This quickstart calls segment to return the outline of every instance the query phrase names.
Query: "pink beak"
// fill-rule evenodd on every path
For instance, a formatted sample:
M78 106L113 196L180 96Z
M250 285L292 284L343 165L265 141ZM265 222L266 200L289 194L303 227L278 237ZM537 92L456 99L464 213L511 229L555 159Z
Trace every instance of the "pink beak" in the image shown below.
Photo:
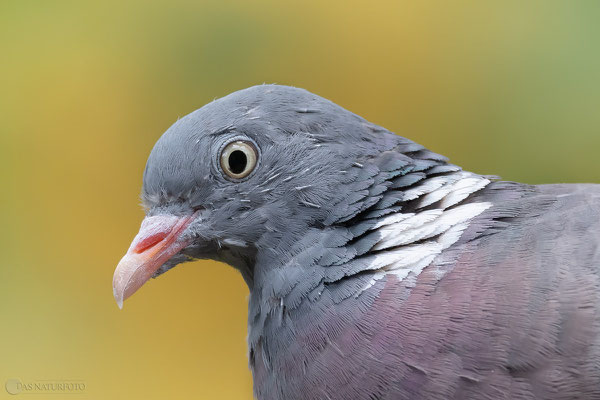
M127 252L116 267L113 278L113 295L120 309L123 305L123 301L137 291L160 267L181 250L191 244L191 239L182 239L182 234L195 218L197 213L181 217L169 215L161 215L146 217L143 221L139 232L136 236Z

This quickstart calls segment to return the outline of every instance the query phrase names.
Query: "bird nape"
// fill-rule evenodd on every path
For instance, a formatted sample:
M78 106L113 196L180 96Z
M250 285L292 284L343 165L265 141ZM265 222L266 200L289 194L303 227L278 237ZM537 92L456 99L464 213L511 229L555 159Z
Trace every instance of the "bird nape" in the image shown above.
M240 271L250 290L248 347L257 399L600 399L600 185L525 185L467 172L420 145L369 122L331 102L302 89L275 85L262 85L242 90L210 103L174 123L155 144L144 171L142 197L147 214L129 250L115 269L113 291L119 306L148 280L192 258L224 261Z

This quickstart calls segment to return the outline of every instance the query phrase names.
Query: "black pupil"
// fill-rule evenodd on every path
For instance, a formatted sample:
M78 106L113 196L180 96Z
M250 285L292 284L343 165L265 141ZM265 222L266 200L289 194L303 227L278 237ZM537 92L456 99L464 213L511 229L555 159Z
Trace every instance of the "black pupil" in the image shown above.
M239 174L243 172L246 168L247 164L247 156L243 151L239 150L235 150L229 155L228 162L230 171L235 174Z

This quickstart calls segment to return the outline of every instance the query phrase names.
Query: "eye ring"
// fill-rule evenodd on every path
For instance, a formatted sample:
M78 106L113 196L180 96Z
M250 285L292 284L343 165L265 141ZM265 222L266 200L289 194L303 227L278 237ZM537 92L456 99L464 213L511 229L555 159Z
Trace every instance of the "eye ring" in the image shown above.
M252 142L243 140L235 140L224 146L220 153L219 160L220 168L227 178L235 180L239 180L248 176L256 167L258 159L258 152L255 145Z

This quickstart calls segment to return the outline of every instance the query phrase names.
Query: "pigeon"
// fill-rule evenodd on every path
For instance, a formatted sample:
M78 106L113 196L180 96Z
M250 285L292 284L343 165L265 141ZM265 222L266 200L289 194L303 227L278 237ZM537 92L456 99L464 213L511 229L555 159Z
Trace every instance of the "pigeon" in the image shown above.
M261 84L220 98L178 120L161 136L150 153L143 176L142 201L146 214L140 230L114 272L113 293L119 306L147 281L188 260L207 259L222 261L237 269L249 287L248 324L248 358L253 377L254 397L260 400L413 399L600 399L600 184L527 185L463 170L443 156L372 123L330 101L299 88Z

